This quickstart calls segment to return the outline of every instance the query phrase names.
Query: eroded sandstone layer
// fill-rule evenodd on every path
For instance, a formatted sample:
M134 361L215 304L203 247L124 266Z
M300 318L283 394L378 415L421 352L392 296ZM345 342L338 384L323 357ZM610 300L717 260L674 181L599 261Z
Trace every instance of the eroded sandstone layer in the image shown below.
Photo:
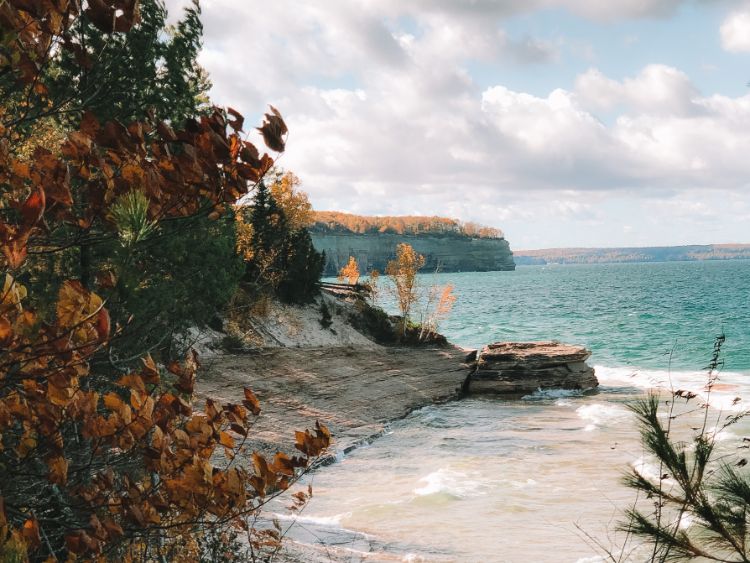
M598 387L598 382L593 369L586 362L592 353L583 346L568 345L553 341L544 342L503 342L486 345L481 351L475 361L475 369L469 383L469 392L473 394L487 393L516 395L533 393L538 390L558 389L569 390L584 390Z

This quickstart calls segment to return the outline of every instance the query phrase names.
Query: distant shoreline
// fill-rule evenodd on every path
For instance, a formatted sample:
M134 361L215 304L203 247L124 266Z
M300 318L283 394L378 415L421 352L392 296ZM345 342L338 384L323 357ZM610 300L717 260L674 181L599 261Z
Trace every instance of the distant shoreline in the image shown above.
M516 265L587 264L639 263L689 262L706 261L750 260L750 244L715 244L713 245L697 245L649 247L599 248L557 248L533 250L518 250L513 252Z

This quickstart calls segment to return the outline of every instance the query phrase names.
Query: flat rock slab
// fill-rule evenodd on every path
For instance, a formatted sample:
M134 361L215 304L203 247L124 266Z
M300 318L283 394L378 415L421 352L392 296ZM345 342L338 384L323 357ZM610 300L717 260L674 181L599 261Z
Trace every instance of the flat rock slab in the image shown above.
M582 390L594 388L599 385L593 370L586 362L592 353L583 346L569 345L553 341L543 342L503 342L486 345L481 351L476 363L476 370L472 376L470 390L471 394L482 393L507 394L515 395L532 393L537 390L559 389L568 390Z
M520 366L528 369L578 362L584 362L590 357L591 352L582 346L562 344L555 341L544 341L542 342L503 342L486 345L481 351L480 364L499 366Z
M389 422L403 417L418 408L457 397L458 391L469 370L462 363L466 351L451 346L440 348L391 348L375 346L367 349L356 347L326 348L288 348L264 349L254 354L222 355L206 361L198 379L197 395L225 402L241 402L244 387L252 388L260 400L262 412L254 427L248 449L268 454L281 450L293 454L294 431L313 427L317 419L329 426L335 441L333 451L345 451L382 433Z

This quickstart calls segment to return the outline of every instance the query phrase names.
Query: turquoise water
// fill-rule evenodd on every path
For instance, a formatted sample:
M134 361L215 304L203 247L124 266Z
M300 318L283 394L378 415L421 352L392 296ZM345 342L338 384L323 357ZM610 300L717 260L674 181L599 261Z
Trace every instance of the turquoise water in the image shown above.
M625 405L648 390L675 387L692 391L705 401L705 371L717 333L727 335L721 384L709 397L717 417L750 409L750 261L618 265L522 267L515 272L422 275L422 283L453 284L457 298L453 313L440 329L452 342L475 348L496 340L553 339L590 346L600 388L590 393L539 392L519 400L480 398L427 407L392 425L389 434L310 477L316 495L291 534L300 541L321 546L326 561L554 562L589 563L607 560L593 540L617 553L622 547L636 548L627 561L647 561L637 548L614 531L623 511L635 501L634 494L620 483L621 475L632 468L658 474L658 466L643 452L636 427ZM719 437L728 459L744 453L742 437L750 435L750 420L722 431ZM680 420L688 433L692 424L689 417Z
M452 341L464 346L479 347L492 341L552 339L587 345L594 353L593 362L609 365L634 366L644 368L664 368L668 366L670 351L674 350L672 368L701 369L709 358L715 336L723 331L727 337L725 349L726 370L750 370L750 261L696 262L563 266L523 266L512 272L445 274L421 276L424 283L453 284L457 298L453 314L441 325L441 331Z

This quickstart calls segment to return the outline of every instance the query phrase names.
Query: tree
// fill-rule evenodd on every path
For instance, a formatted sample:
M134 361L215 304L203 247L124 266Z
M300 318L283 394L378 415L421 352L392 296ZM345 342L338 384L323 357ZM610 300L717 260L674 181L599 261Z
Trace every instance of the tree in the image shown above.
M276 203L283 211L290 229L294 231L308 228L313 220L312 206L306 193L300 190L301 181L292 171L285 172L280 169L274 169L268 174L271 178L270 187L270 192Z
M196 60L202 43L202 28L199 5L195 1L185 9L182 19L174 26L166 26L166 8L161 0L141 0L127 31L113 34L96 10L86 10L69 25L61 48L49 54L38 74L45 88L44 100L25 116L19 129L35 133L29 143L12 143L30 158L37 144L50 148L53 155L59 155L67 133L79 126L82 108L100 122L115 120L127 125L150 114L153 120L178 126L210 111L207 95L209 82ZM202 206L187 218L172 214L170 220L138 243L121 248L121 237L113 237L110 225L98 222L67 225L52 235L63 240L76 239L65 250L31 259L29 267L35 273L26 282L56 289L67 278L77 278L90 290L96 286L96 276L105 271L116 276L119 280L109 302L113 322L124 328L111 344L115 357L130 357L135 346L148 345L141 351L150 350L154 342L160 342L165 353L169 350L170 335L190 324L204 324L204 310L220 308L237 284L237 260L224 251L233 245L234 230L228 225L221 230L205 218L214 211L210 202L198 199ZM145 321L138 302L164 305L152 320ZM75 182L70 185L72 199L85 205L89 196ZM202 268L207 260L226 259L226 267ZM187 277L197 272L200 283L189 283ZM176 307L170 295L181 299L182 306ZM171 255L161 256L159 249L170 248ZM117 194L118 202L133 194ZM127 220L127 213L121 214L120 222ZM45 133L44 138L39 135L40 126ZM151 323L152 331L143 331Z
M457 220L443 217L413 216L363 216L333 211L312 211L311 228L314 232L346 232L358 234L369 234L384 233L414 235L431 235L470 238L503 238L503 232L499 229L488 227L483 227L474 223L463 223Z
M271 195L265 182L261 181L257 187L253 199L253 204L249 208L240 208L243 216L242 222L247 225L244 235L243 240L247 240L247 246L240 247L240 251L247 261L245 280L263 291L275 292L283 278L284 272L285 252L287 248L286 240L288 233L288 227L285 215Z
M386 274L391 280L394 286L398 305L401 313L401 333L405 336L412 308L418 298L417 279L418 272L425 264L424 256L417 254L409 244L401 243L397 247L395 260L389 261L386 268Z
M198 1L194 0L184 9L183 16L174 26L166 26L167 10L162 0L140 0L137 21L127 32L114 35L101 30L88 11L84 13L69 30L69 40L76 48L63 51L50 67L50 95L57 100L65 100L60 117L71 115L70 110L84 107L102 121L117 119L125 124L141 119L149 111L178 127L187 119L211 111L207 94L211 85L206 73L196 61L202 47L202 26Z
M339 273L338 278L340 282L346 281L350 285L356 285L359 279L360 275L359 266L355 258L350 256L349 260L346 266L342 267Z
M272 530L253 530L247 522L269 498L286 489L331 439L325 426L297 434L298 457L280 454L269 460L255 453L250 468L234 462L260 409L257 398L247 389L241 404L221 405L209 399L201 412L193 411L192 400L199 362L195 352L160 369L150 355L122 362L122 369L102 370L112 343L124 330L112 322L106 303L117 301L126 309L145 288L128 282L123 263L137 269L166 249L145 249L186 218L216 222L216 230L229 226L220 222L227 207L249 192L274 161L242 137L242 115L214 108L181 130L152 115L124 126L120 121L100 121L93 112L84 112L77 127L68 133L58 153L39 146L29 156L16 156L11 148L21 130L58 106L48 95L50 59L69 52L85 67L85 54L69 35L83 16L104 34L125 33L139 22L138 1L102 0L87 3L82 17L79 3L8 0L0 5L0 22L5 40L0 45L0 88L9 100L26 99L26 106L5 106L0 136L0 418L0 554L22 560L63 560L105 558L128 560L194 560L201 556L200 542L212 531L245 526L252 546L277 545L279 534ZM283 151L287 126L273 107L260 128L267 146ZM38 265L49 256L58 276L55 291L38 283ZM116 248L122 255L111 263L91 259L103 248ZM80 278L65 278L70 259L78 259ZM74 254L82 248L93 250L85 261ZM159 310L144 310L143 317L159 315Z
M450 315L457 297L453 294L453 286L449 284L441 287L434 285L429 288L421 316L421 326L419 340L424 341L436 335L440 324L444 320Z
M261 182L255 192L252 205L238 208L238 251L246 261L245 281L258 294L271 294L288 303L308 303L319 291L319 283L325 264L324 256L315 250L309 233L305 227L295 228L288 220L284 210L265 183ZM295 193L287 193L285 188L281 191L286 195L285 202L296 201Z
M277 294L282 301L289 303L308 303L320 292L320 281L326 262L325 255L319 252L314 248L310 234L305 228L291 232L287 240L286 253L285 251L286 261L284 268L284 274L277 290Z
M112 357L129 357L147 350L152 351L166 347L173 341L173 336L192 326L203 326L221 314L238 287L245 270L244 261L236 252L235 220L230 212L214 220L209 220L204 212L193 217L164 222L149 236L137 244L113 250L112 270L117 280L115 290L110 298L109 307L113 319L132 319L118 339L111 354Z
M377 269L373 269L369 274L368 278L366 283L364 284L369 294L370 299L373 307L377 307L377 304L381 289L380 286L380 273Z

